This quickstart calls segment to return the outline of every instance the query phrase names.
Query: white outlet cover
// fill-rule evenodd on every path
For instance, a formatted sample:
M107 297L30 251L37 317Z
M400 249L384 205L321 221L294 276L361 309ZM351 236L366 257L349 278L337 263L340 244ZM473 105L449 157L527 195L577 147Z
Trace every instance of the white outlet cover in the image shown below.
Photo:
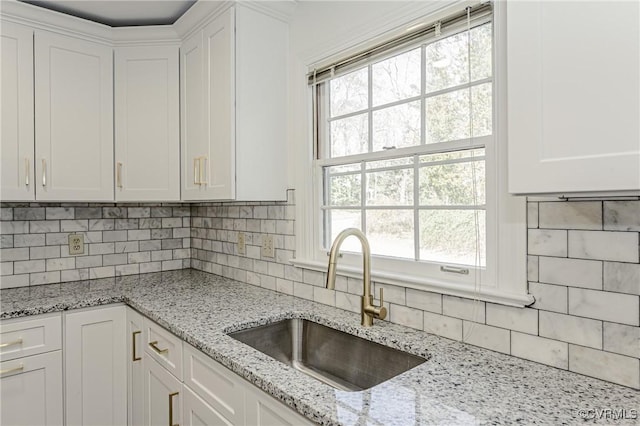
M84 253L84 234L69 234L68 240L69 246L69 255L78 255Z

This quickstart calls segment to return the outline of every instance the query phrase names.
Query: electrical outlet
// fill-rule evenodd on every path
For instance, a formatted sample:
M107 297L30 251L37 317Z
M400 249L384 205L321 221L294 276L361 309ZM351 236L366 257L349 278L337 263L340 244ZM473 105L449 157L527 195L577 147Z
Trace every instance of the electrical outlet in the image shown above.
M84 234L69 234L68 238L69 250L69 255L78 255L84 253Z
M273 240L273 236L271 235L263 235L262 240L262 248L261 253L263 257L274 258L275 256L275 252Z
M245 255L246 254L246 250L245 235L242 231L237 234L237 253L241 255Z

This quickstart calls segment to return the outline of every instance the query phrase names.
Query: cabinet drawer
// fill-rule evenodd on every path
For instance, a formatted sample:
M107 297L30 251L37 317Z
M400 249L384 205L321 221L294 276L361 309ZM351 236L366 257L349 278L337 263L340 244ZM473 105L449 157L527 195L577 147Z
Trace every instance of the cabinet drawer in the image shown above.
M0 323L0 360L5 361L61 349L61 314L42 316L27 319L5 320Z
M144 318L143 339L145 348L145 352L163 366L177 378L181 380L183 376L182 371L182 340L149 319Z
M244 392L240 378L235 374L209 357L185 342L184 347L185 364L184 373L184 383L210 405L214 409L225 417L232 424L243 424Z

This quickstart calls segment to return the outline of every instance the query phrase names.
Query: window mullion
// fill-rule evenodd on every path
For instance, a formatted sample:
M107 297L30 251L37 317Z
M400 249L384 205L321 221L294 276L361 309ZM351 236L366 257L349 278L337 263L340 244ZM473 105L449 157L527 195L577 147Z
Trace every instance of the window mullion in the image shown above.
M360 204L361 216L361 231L366 234L366 211L365 207L366 203L366 186L367 186L365 161L361 161L361 200Z
M413 208L414 218L414 258L416 261L420 259L420 232L419 209L418 210L419 202L419 161L419 156L415 154L414 159L413 170L414 180L413 184L414 198Z
M426 45L421 46L421 82L420 86L421 92L420 96L421 96L421 128L420 143L423 147L426 143L426 100L425 96L426 86Z

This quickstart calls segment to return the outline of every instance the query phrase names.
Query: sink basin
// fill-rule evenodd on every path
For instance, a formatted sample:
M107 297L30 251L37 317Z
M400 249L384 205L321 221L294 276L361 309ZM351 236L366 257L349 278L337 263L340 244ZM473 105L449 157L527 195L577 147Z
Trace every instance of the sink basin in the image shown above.
M358 391L368 389L425 362L424 358L357 337L313 322L301 319L289 319L275 323L230 333L229 336L250 346L312 377L341 390L350 391Z

